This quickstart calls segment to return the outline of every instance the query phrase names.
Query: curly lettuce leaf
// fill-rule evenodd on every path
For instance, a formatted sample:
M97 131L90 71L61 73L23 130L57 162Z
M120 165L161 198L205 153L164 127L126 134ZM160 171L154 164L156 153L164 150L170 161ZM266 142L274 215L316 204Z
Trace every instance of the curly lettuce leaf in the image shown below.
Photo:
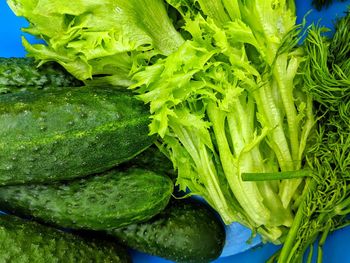
M177 182L182 190L201 195L219 212L226 224L236 220L262 234L264 239L277 243L282 241L286 231L293 221L293 202L300 193L296 190L303 180L286 180L289 182L243 182L241 177L243 173L260 173L298 170L301 166L301 161L305 143L313 123L311 99L302 92L297 80L297 70L304 59L302 50L296 48L294 7L283 1L269 1L263 3L256 1L175 1L167 1L181 13L185 22L183 28L190 37L178 50L165 58L157 60L154 65L144 67L132 77L135 82L130 88L135 88L144 102L150 104L152 115L151 133L157 134L179 172ZM247 13L249 8L257 18L257 22L251 21L252 15ZM239 7L234 13L230 12L234 6ZM263 19L268 14L269 19Z
M16 15L25 17L31 25L23 30L42 39L47 43L32 45L24 39L24 45L29 55L43 63L49 61L56 61L66 68L72 75L81 80L95 79L98 84L108 82L117 85L127 86L131 84L129 75L131 70L140 64L147 63L156 55L169 55L183 43L183 38L175 29L168 15L163 1L157 0L138 1L134 0L104 0L103 3L89 0L78 1L58 0L54 1L42 0L8 0L8 3Z

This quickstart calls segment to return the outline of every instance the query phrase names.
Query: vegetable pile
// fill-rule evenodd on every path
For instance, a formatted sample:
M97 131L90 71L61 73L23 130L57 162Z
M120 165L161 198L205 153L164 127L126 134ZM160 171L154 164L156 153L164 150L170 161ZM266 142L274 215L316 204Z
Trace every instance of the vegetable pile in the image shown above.
M0 251L1 258L13 262L87 262L131 262L127 247L182 262L206 262L217 258L223 249L225 234L222 222L208 207L193 201L175 201L172 197L174 188L172 163L153 146L154 136L148 136L149 109L129 92L108 87L68 86L53 85L56 83L79 83L55 63L45 69L37 69L33 60L26 58L1 59L4 70L2 76L5 93L0 96L1 150L0 209L13 215L0 216L0 247L7 248ZM17 216L39 222L34 224ZM173 234L165 236L159 233L166 231ZM57 229L69 229L70 234ZM17 85L5 85L15 81Z
M159 144L171 159L178 172L177 182L181 190L202 196L218 212L225 223L240 222L261 234L265 240L280 243L293 220L293 205L303 186L302 180L289 180L278 182L242 182L242 173L254 173L292 171L300 169L304 149L313 121L311 98L301 90L301 82L296 74L300 63L304 59L302 50L297 47L294 1L267 2L255 1L172 1L150 0L137 4L131 1L107 1L98 5L85 1L73 5L68 2L29 1L24 4L19 1L8 1L16 14L26 17L31 23L25 31L43 38L48 44L31 45L24 41L28 54L43 62L56 61L76 77L88 85L125 84L140 94L139 98L150 105L152 116L149 133L159 135ZM52 31L52 23L57 24L56 30ZM141 14L152 14L143 19Z
M295 4L293 0L222 0L104 0L96 3L86 0L75 2L64 0L7 0L16 15L26 17L30 26L22 30L44 40L46 44L32 44L22 39L28 53L39 65L58 64L76 79L74 83L84 83L83 87L5 89L8 93L1 96L0 121L4 122L3 140L13 141L13 147L0 146L11 155L3 157L4 173L0 180L3 184L40 183L45 185L4 186L0 191L0 207L58 226L106 231L121 238L125 244L179 261L205 261L217 257L222 249L222 234L206 236L207 241L219 240L211 255L192 257L201 247L192 247L194 254L177 255L189 244L184 241L182 248L177 248L173 240L164 240L162 248L154 238L134 239L142 231L161 236L168 230L153 230L153 226L163 226L174 214L165 211L173 189L171 181L158 174L175 177L175 184L185 196L199 195L216 211L225 224L239 222L262 236L263 241L284 245L270 261L299 262L310 245L321 235L320 250L328 233L347 224L346 217L349 211L348 175L349 169L349 135L350 53L349 40L350 14L338 22L333 38L323 37L323 29L316 26L306 30L296 23ZM171 162L171 167L154 165L142 156L153 143ZM154 178L165 179L158 182L106 171L116 165L127 172L146 175L150 169ZM149 191L141 192L139 180L150 183ZM135 199L123 196L122 188L129 188ZM22 161L20 169L9 159L15 156ZM220 229L220 222L210 219L214 229ZM162 254L171 246L176 252L172 255ZM161 201L161 206L154 207L153 195ZM98 200L101 210L87 204ZM301 34L306 34L306 40L300 45ZM188 213L188 223L192 222L193 214ZM25 120L27 127L22 127L19 120ZM69 198L60 205L61 198ZM130 204L130 211L122 208ZM138 208L137 196L142 202ZM206 217L197 216L198 222ZM87 218L98 221L85 222ZM92 175L96 177L78 179Z

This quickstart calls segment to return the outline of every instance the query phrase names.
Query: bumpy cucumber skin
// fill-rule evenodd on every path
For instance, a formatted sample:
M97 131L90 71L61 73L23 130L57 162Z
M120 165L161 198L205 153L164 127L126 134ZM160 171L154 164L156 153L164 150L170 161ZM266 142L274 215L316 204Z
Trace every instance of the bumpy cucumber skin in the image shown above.
M151 170L159 174L168 175L175 183L177 176L176 172L170 159L164 155L156 145L152 145L141 153L136 156L130 160L124 163L120 167L121 169L125 168L136 167Z
M165 258L177 262L209 262L219 257L222 251L225 240L225 231L223 225L212 211L202 204L189 200L173 200L165 210L147 222L134 224L107 232L115 237L122 243L134 249L147 253Z
M46 86L55 87L76 86L80 86L83 84L71 75L62 67L57 63L46 63L42 66L38 67L36 62L31 58L0 58L0 92L2 87L6 89L6 86L8 86L8 92L22 86L29 86L42 87Z
M8 186L0 187L0 209L26 216L32 216L41 221L63 227L76 229L103 230L120 227L142 221L146 221L164 209L167 205L170 199L173 189L173 183L169 178L146 170L138 169L130 169L126 171L120 171L115 169L101 175L97 175L82 179L47 185L30 185Z
M36 182L51 182L55 180L70 179L104 171L134 157L152 144L154 137L148 136L149 110L144 104L133 97L131 93L121 91L108 87L76 87L74 88L60 88L37 91L26 91L0 96L0 185Z
M84 263L88 262L95 263L123 263L132 262L126 249L113 242L103 240L91 239L89 240L85 238L48 227L31 221L25 220L13 216L1 215L0 220L0 262L5 263L9 262L14 263L56 263L60 262L75 263L79 262Z

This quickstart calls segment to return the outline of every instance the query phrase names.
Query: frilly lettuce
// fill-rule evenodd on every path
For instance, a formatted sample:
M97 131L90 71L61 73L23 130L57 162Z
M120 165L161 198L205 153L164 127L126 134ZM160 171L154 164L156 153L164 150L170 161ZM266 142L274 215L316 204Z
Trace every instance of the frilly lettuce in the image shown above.
M162 0L149 0L145 1L129 0L79 1L64 0L58 1L36 0L9 0L8 3L16 15L25 17L30 23L29 27L23 30L42 39L47 43L31 45L24 39L24 45L29 54L43 63L47 61L56 61L66 68L72 75L81 80L93 79L98 83L102 81L117 85L127 86L131 83L129 75L131 69L143 63L147 64L150 59L157 55L169 55L179 47L184 41L181 35L176 31L167 14L165 6Z
M148 65L132 77L137 82L131 86L140 93L139 98L150 104L152 116L151 132L161 136L160 143L167 151L178 171L178 182L182 190L190 189L192 194L199 194L218 211L225 222L238 221L257 231L266 239L277 243L283 241L284 235L293 221L293 212L303 188L303 179L296 179L279 181L243 182L241 176L245 173L274 173L301 170L303 153L309 133L314 123L311 98L304 93L297 72L299 65L304 60L302 48L297 47L294 5L292 1L192 1L169 1L185 19L184 30L192 36L175 52L163 59L159 59L154 65Z

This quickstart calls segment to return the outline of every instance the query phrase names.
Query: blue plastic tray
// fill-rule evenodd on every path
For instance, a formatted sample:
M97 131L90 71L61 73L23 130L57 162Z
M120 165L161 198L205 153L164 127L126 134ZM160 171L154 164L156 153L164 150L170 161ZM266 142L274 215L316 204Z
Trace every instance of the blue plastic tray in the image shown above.
M250 235L250 231L239 224L233 224L226 227L227 238L225 247L221 256L215 263L229 263L233 262L246 263L257 263L264 262L280 247L270 244L261 244L260 238L256 237L250 244L246 243ZM27 25L26 21L22 18L16 17L9 8L4 0L0 2L0 24L3 24L0 28L0 57L21 57L25 56L25 51L21 43L21 37L23 34L19 29ZM333 262L350 263L350 258L347 252L350 242L350 226L330 235L324 248L324 263ZM314 22L318 22L323 25L333 29L333 22L336 17L343 16L349 1L342 3L335 3L329 8L320 12L313 10L306 18L308 24ZM171 261L166 260L133 251L133 261L136 263L166 263ZM297 8L298 22L300 23L307 12L312 9L310 0L305 1L301 0L296 0ZM37 40L30 36L26 35L30 42L36 42Z

